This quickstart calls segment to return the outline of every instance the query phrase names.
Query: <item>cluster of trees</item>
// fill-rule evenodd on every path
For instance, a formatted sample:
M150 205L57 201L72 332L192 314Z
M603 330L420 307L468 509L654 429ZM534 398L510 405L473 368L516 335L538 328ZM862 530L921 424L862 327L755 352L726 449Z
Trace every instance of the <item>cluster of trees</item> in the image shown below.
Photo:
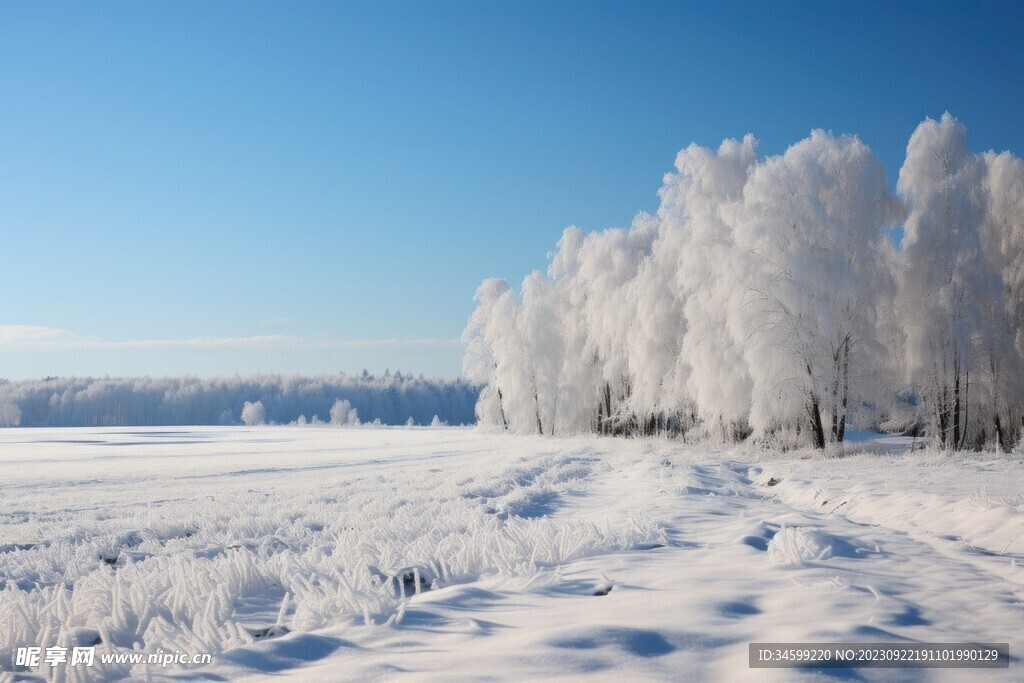
M1024 389L1024 162L1009 153L972 153L963 126L947 113L938 121L927 119L913 132L893 195L878 159L859 138L816 131L778 156L759 158L754 137L724 141L717 150L692 145L678 154L675 172L666 175L657 213L639 213L630 227L586 234L574 227L565 230L546 274L529 274L517 294L504 280L485 280L476 293L477 306L464 333L466 377L485 385L476 408L481 423L501 430L541 434L690 432L704 439L740 440L748 437L783 446L842 443L849 424L928 434L943 448L1012 447L1020 439ZM892 231L905 232L897 247Z
M52 378L12 382L0 379L0 426L64 426L193 425L286 423L309 420L358 425L361 419L390 425L429 424L437 414L450 424L465 424L475 422L474 409L480 387L464 379L426 378L398 372L376 376L364 371L362 375L331 375L309 376L270 374L203 379L194 377L78 378Z

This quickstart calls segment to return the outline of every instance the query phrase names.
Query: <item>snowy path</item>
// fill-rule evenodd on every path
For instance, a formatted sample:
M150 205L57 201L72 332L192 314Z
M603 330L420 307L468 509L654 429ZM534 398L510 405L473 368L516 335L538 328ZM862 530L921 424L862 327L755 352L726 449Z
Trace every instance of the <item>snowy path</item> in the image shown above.
M467 430L191 429L172 434L134 430L0 431L0 464L9 475L0 484L1 618L13 619L14 607L40 623L8 622L23 630L3 646L25 643L25 632L41 623L57 641L74 628L93 628L105 637L101 647L214 651L214 664L202 670L148 671L157 679L191 680L194 675L300 680L580 680L792 680L797 671L748 669L747 644L753 641L1010 641L1013 656L1024 628L1024 572L1018 547L1024 509L1017 485L1024 471L1021 458L878 454L829 459L716 453L658 440L492 438ZM905 680L1021 680L1016 656L1009 670L853 670L799 673L800 679ZM411 573L405 585L380 580L415 566L424 591L417 595ZM281 621L291 632L252 643L252 634ZM138 667L106 670L107 678L148 673ZM119 607L97 619L96 606L112 596Z
M529 582L491 579L414 598L401 626L346 643L346 651L320 666L296 672L300 677L328 680L341 664L355 679L386 678L405 672L418 679L450 680L453 670L472 680L507 677L576 679L589 673L616 680L791 680L795 672L747 669L747 643L754 641L815 641L820 642L1005 640L1020 632L1024 611L1018 591L978 568L971 553L960 552L947 540L929 541L816 513L802 513L769 498L747 478L751 466L734 462L665 469L645 462L626 474L618 470L599 476L582 496L557 511L555 517L607 517L622 514L641 503L665 523L667 546L581 560ZM1014 671L888 671L834 672L836 676L874 680L1019 680ZM445 634L444 656L437 655L437 634Z

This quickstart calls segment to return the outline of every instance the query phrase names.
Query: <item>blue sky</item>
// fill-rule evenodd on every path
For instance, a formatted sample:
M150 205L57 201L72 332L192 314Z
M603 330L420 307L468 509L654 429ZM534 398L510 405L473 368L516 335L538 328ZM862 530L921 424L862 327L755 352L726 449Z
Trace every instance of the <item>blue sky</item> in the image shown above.
M497 275L516 283L545 261L564 227L575 224L589 230L628 224L635 211L655 209L657 187L681 146L755 133L765 154L779 153L814 128L856 133L881 156L893 185L908 137L921 118L949 110L966 125L974 148L1024 152L1020 3L570 2L375 2L0 3L0 378L67 374L142 374L394 370L452 375L460 370L460 336L478 282Z

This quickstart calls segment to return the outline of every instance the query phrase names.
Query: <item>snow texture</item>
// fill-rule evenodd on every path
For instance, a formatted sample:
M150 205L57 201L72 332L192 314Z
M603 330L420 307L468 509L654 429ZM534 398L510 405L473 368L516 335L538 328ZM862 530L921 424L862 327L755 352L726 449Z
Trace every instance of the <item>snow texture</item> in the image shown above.
M198 669L118 666L17 672L23 680L226 680L483 680L832 680L835 672L748 669L746 644L752 641L1010 641L1010 670L926 672L928 681L1019 680L1024 590L1024 459L1017 455L910 450L912 439L854 433L844 458L687 446L666 439L538 438L447 428L190 427L184 428L5 429L0 432L0 672L12 673L14 647L98 642L100 652L212 651L215 663ZM845 671L854 680L892 680L899 671Z

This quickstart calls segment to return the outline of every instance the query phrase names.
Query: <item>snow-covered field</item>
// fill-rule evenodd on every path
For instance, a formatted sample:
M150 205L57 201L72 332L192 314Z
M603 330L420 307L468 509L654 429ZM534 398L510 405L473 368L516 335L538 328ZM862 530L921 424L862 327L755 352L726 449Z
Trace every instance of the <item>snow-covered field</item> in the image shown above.
M276 680L793 680L798 671L748 669L747 644L753 641L1010 641L1010 670L867 670L799 673L801 679L844 677L856 680L1022 680L1017 651L1024 628L1024 463L1021 456L909 454L906 440L867 440L856 444L873 453L828 459L803 453L780 455L690 447L665 440L489 436L467 429L204 428L0 429L0 672L12 672L16 647L99 644L96 652L213 652L213 664L196 668L117 665L39 667L20 676L43 680L272 678Z

